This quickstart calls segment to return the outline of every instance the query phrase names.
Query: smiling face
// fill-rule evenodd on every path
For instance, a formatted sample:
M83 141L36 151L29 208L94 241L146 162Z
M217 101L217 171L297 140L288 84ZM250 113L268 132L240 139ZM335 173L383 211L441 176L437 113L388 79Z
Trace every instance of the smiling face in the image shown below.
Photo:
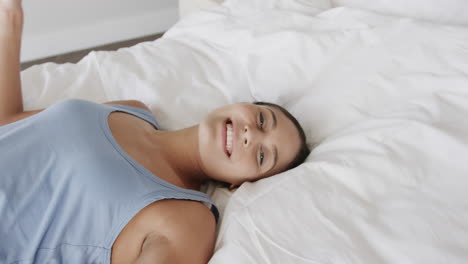
M208 114L199 126L199 151L202 168L205 174L212 179L240 186L242 182L256 180L270 176L284 171L293 160L300 149L301 142L298 131L292 122L276 107L242 103L221 107Z

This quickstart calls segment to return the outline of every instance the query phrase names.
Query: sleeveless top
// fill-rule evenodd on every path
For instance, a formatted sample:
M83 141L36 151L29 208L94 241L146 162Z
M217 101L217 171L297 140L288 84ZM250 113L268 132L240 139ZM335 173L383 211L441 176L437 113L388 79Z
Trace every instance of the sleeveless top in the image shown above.
M178 187L162 180L134 161L117 143L111 133L108 123L108 116L115 111L125 112L145 120L158 129L158 125L152 113L142 109L120 105L104 105L78 99L65 99L35 115L0 127L0 263L110 263L111 248L118 235L129 221L144 207L156 201L164 199L181 199L199 201L209 205L217 218L217 209L205 193Z

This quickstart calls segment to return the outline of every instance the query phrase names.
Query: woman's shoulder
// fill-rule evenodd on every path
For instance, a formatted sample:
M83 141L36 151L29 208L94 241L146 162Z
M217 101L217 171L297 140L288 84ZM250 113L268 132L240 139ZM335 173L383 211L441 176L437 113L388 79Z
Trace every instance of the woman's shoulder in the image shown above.
M125 228L114 243L112 255L116 259L126 255L133 255L128 252L116 252L126 248L119 245L128 245L128 242L135 241L141 241L137 248L141 249L144 243L155 237L163 237L172 244L176 248L185 248L189 246L193 254L186 254L202 256L209 258L211 256L215 241L215 233L216 223L213 215L208 207L200 202L187 200L169 199L154 202L144 208L129 222L128 227Z
M216 224L215 217L207 206L200 202L185 200L178 200L170 199L156 202L150 205L151 211L148 215L148 220L151 224L150 231L146 236L146 240L153 238L163 238L168 241L171 246L171 250L175 255L179 256L178 260L182 263L206 263L212 255L216 238Z
M138 100L121 100L117 101L111 101L104 103L107 104L115 104L128 106L142 109L151 112L150 108L145 104L142 102Z
M144 215L147 226L149 232L159 231L161 226L158 225L165 225L166 228L199 228L203 229L207 232L215 228L216 224L215 217L208 207L201 202L188 200L170 199L160 200L149 205L142 211Z

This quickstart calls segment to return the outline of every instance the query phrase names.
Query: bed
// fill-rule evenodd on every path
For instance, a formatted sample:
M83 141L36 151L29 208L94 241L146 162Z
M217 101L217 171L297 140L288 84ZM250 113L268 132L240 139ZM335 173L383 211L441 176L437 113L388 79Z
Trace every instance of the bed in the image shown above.
M195 124L210 110L229 103L258 100L279 103L291 111L303 125L313 150L305 163L293 170L253 183L246 183L232 192L213 183L204 187L220 209L221 217L212 264L247 263L427 263L468 263L468 4L464 1L400 1L377 1L343 0L330 1L308 0L227 0L223 4L186 16L158 40L111 52L92 52L76 64L44 64L32 67L22 72L24 105L27 110L45 107L61 99L73 97L99 102L127 99L141 100L149 106L163 129L177 129Z

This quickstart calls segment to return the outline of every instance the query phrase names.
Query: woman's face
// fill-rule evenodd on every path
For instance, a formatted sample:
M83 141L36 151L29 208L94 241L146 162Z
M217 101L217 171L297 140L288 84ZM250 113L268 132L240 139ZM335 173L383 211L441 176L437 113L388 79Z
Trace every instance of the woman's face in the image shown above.
M277 107L258 105L247 103L240 103L221 107L208 114L199 126L199 151L202 168L206 175L215 180L238 185L245 181L251 181L270 176L284 171L294 158L300 149L300 139L298 131L292 122Z

